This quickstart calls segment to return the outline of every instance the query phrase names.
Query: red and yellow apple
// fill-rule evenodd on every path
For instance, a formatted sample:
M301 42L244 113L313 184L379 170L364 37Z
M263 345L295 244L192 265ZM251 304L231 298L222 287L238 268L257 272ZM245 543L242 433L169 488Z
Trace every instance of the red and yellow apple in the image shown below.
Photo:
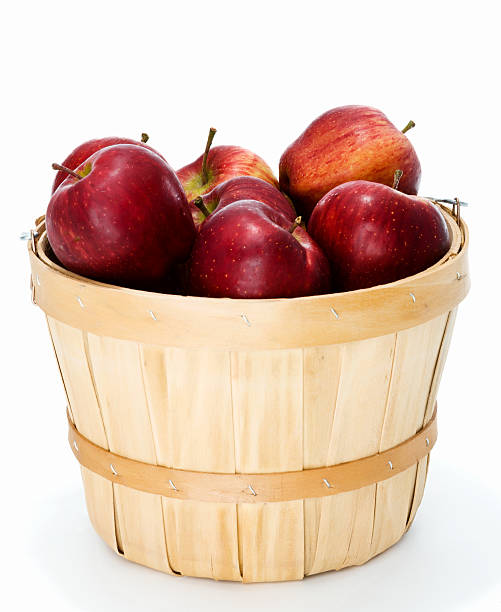
M299 213L308 219L317 201L335 186L354 180L365 180L392 186L395 171L399 169L404 172L398 190L408 194L417 194L421 173L420 161L405 132L415 124L411 121L402 131L395 127L381 111L367 106L343 106L326 112L310 124L306 129L286 150L281 157L279 169L280 188L290 196Z
M198 159L177 171L178 177L186 193L189 202L193 201L196 197L201 196L209 192L221 183L238 176L255 176L278 188L278 182L268 164L260 157L254 153L241 147L224 145L211 148L212 143L216 130L211 127L205 151Z

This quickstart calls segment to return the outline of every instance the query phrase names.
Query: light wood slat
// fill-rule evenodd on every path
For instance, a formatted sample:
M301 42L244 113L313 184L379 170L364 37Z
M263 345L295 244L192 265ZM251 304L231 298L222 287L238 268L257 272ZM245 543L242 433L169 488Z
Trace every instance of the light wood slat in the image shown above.
M161 347L142 345L141 350L142 372L151 415L154 443L159 464L178 469L230 473L235 471L233 425L229 353L224 351L167 349ZM236 516L236 504L231 504L162 499L168 552L171 566L177 573L240 581Z
M235 444L236 471L243 473L260 473L298 470L303 468L303 355L301 350L286 350L231 353L232 394ZM301 579L304 573L303 501L294 501L269 504L238 504L238 531L243 581L248 582L288 580Z
M349 542L345 558L339 567L340 568L356 565L360 565L366 562L370 557L370 545L374 523L374 514L376 495L376 485L371 485L358 490L356 500L354 504L354 513Z
M108 442L104 428L99 402L96 393L92 371L89 369L86 355L85 336L81 330L70 327L65 324L48 317L48 324L71 409L71 413L75 421L75 425L80 433L96 444L109 450Z
M339 390L344 350L345 345L331 345L304 349L304 468L308 469L328 465L328 455L332 437L336 404Z
M84 336L81 330L70 327L47 316L47 322L74 422L77 428L85 437L105 449L110 449L104 428L101 411L94 384L93 374L88 365ZM105 479L82 468L82 475L86 501L90 519L97 532L109 546L117 552L121 551L117 543L114 506L113 505L113 484Z
M114 509L114 503L113 484L107 480L82 466L81 471L87 509L90 520L95 530L108 545L117 552L122 553L123 551L120 539L117 542Z
M412 501L405 530L408 530L414 519L423 497L427 474L430 457L429 455L418 462L414 489L412 497Z
M304 549L303 504L302 500L267 504L238 504L238 530L243 578L244 582L268 582L303 579L304 573Z
M235 471L234 446L229 353L224 351L168 349L144 344L141 348L142 368L153 427L154 442L159 464L180 469L200 471L230 473Z
M453 330L457 314L457 307L449 313L434 371L423 421L423 426L430 420L436 400L438 390L452 338ZM413 500L408 519L406 528L408 529L414 520L417 510L423 498L430 458L426 457L419 461Z
M395 333L378 338L331 347L305 349L305 411L305 444L304 453L305 467L310 468L344 462L377 452L383 423L388 384L394 356ZM374 511L374 485L330 498L304 501L305 521L305 574L312 574L342 567L349 559L352 564L364 562L368 558ZM328 384L331 391L326 392Z
M423 425L431 419L437 396L439 386L442 376L451 342L453 333L454 326L457 314L457 307L449 313L443 338L432 381L430 388Z
M221 580L242 581L238 555L237 516L235 504L196 502L188 500L172 500L164 497L163 500L169 556L174 569L184 575L206 577Z
M436 362L448 316L447 313L424 324L398 333L395 356L379 450L383 451L415 434L422 426L425 410ZM378 554L399 540L405 531L413 498L417 475L417 464L392 478L377 484L375 516L371 547L372 556Z
M157 462L148 404L143 381L139 347L136 343L88 334L87 342L89 358L93 372L105 427L111 451L137 460L155 464ZM115 484L115 501L124 555L137 562L167 572L171 572L166 549L162 502L159 496L141 492Z

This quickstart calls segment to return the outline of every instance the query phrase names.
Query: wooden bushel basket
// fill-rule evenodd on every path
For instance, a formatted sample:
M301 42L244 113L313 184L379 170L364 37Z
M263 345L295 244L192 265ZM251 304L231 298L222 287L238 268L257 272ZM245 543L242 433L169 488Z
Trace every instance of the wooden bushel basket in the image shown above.
M130 560L168 573L247 582L293 580L312 574L364 563L397 542L410 526L423 495L430 451L436 438L435 401L459 303L469 291L467 227L443 207L453 240L450 252L431 269L397 282L360 291L292 299L256 300L208 299L139 291L98 283L66 271L51 260L42 216L29 242L33 301L44 309L67 396L71 449L80 462L89 516L98 534L115 551Z

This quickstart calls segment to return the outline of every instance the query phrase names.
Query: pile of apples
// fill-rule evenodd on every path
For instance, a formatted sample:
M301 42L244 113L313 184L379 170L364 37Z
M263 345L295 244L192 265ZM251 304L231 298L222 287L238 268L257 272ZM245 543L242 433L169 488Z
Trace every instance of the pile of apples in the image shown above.
M96 280L132 288L209 297L252 298L294 297L360 289L390 282L418 273L438 261L449 250L451 239L442 211L431 201L416 196L421 174L419 159L405 132L414 125L411 121L401 132L379 110L362 106L345 106L328 111L316 119L285 151L280 159L279 182L263 158L238 146L212 146L215 130L211 128L204 153L197 160L175 172L160 153L148 146L145 133L140 142L122 138L105 138L86 142L75 149L61 165L55 163L56 175L46 217L47 236L56 260L70 271Z

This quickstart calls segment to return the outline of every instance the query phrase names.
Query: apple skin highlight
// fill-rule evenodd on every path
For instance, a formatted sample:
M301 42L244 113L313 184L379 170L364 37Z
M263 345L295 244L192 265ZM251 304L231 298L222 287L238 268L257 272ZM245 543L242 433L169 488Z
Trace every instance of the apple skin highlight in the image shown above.
M325 252L331 264L334 291L350 291L388 283L413 275L431 266L447 253L451 243L448 227L442 213L436 205L425 199L404 194L384 185L367 181L352 181L339 186L328 192L315 207L308 224L308 231Z
M366 180L392 186L395 171L399 169L404 172L398 190L413 195L417 194L421 175L421 166L415 150L406 135L392 124L382 112L370 107L353 105L336 108L326 112L312 122L300 136L286 149L281 158L279 168L280 188L290 196L300 214L308 218L317 202L331 189L343 183L355 180Z
M48 240L58 260L70 271L101 281L130 287L147 288L153 284L165 281L174 264L188 258L196 233L184 192L174 171L161 157L144 147L127 144L119 144L99 150L76 169L85 175L82 179L68 176L52 196L47 210L46 221Z

